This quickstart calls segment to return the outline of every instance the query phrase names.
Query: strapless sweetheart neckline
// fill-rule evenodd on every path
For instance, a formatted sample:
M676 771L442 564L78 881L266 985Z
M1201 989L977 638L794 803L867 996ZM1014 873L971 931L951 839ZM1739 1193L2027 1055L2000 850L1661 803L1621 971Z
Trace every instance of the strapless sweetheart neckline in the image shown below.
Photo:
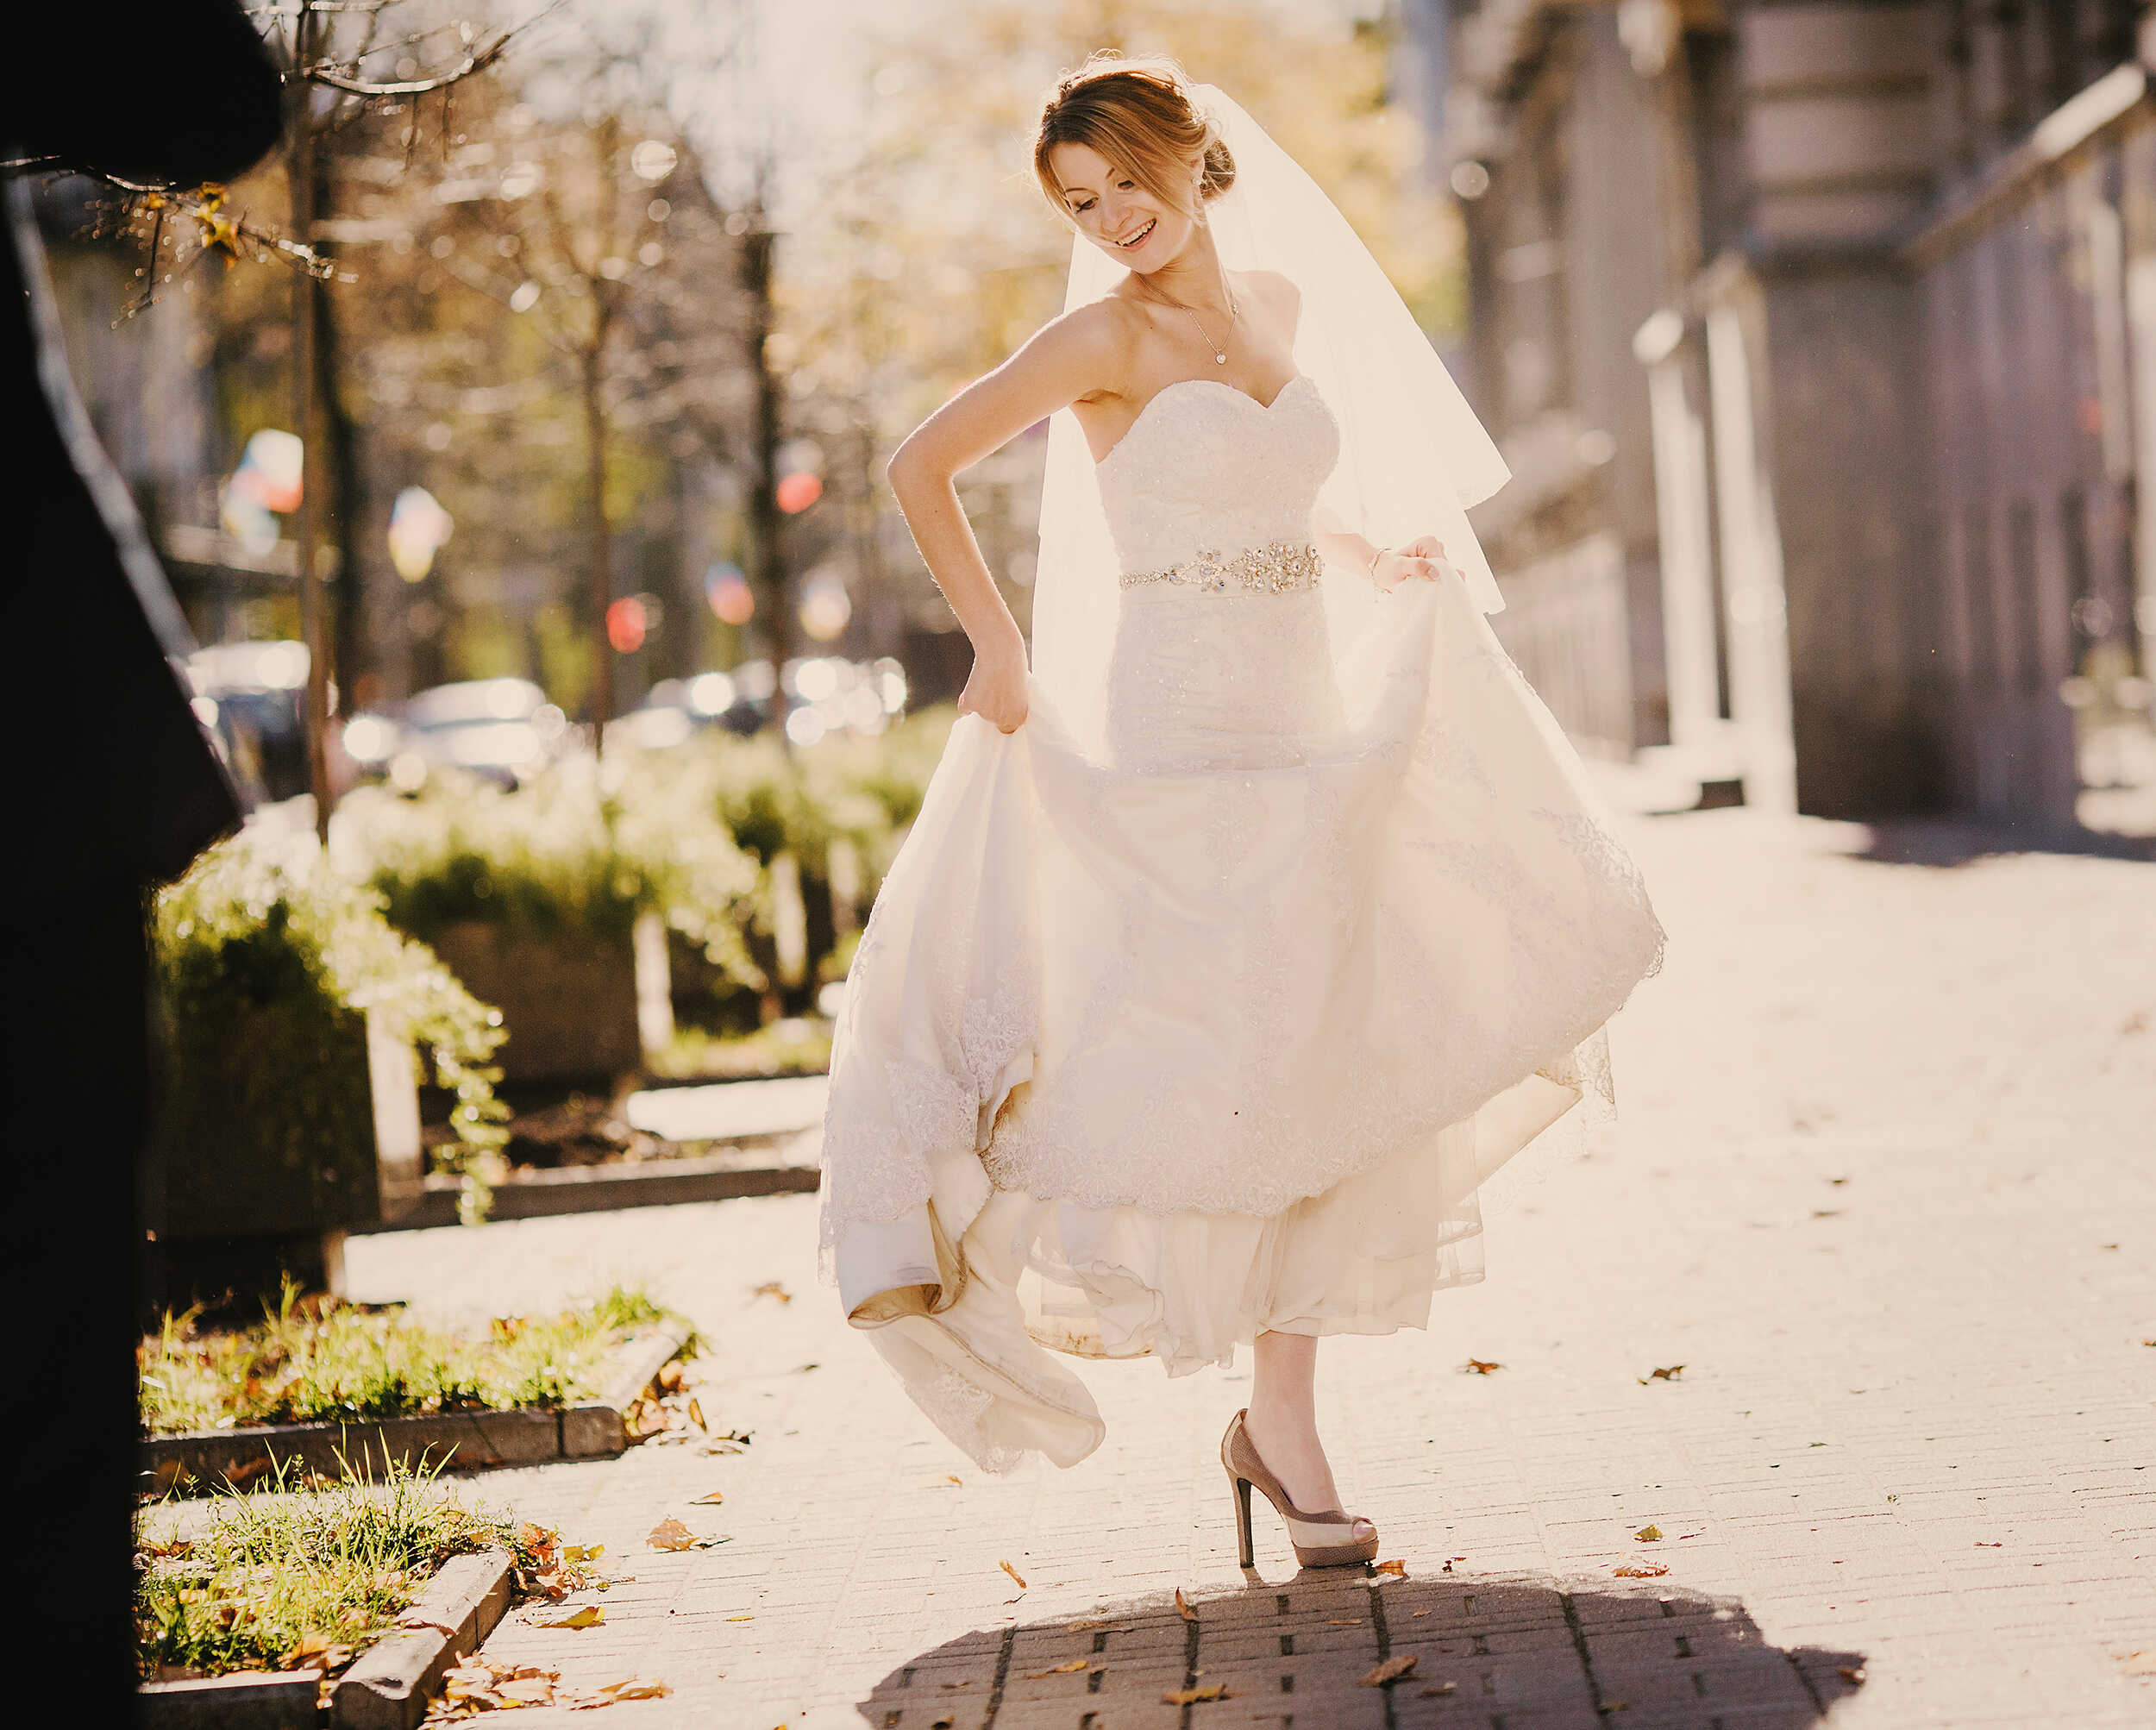
M1157 403L1170 392L1187 385L1207 386L1226 391L1247 403L1263 415L1278 407L1295 385L1310 382L1309 375L1298 373L1283 384L1270 403L1262 402L1240 388L1220 379L1196 377L1175 380L1161 387L1145 403L1112 448L1094 461L1096 471L1103 468L1130 441Z

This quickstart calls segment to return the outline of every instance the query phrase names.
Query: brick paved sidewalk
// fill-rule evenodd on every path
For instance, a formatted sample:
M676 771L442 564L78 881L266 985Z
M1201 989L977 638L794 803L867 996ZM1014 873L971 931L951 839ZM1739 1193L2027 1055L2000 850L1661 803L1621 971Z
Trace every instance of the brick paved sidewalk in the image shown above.
M714 1344L700 1402L713 1428L754 1432L741 1453L650 1445L614 1462L491 1475L469 1492L561 1523L619 1572L602 1627L575 1633L506 1622L487 1654L557 1663L573 1683L659 1675L673 1697L609 1710L650 1726L1133 1730L1141 1726L1796 1726L2156 1725L2156 1677L2134 1677L2121 1659L2156 1648L2156 866L2085 858L2003 856L1940 869L1851 857L1863 831L1727 811L1638 825L1633 837L1672 937L1670 962L1618 1025L1624 1153L1561 1167L1489 1229L1488 1284L1438 1296L1430 1332L1327 1342L1320 1367L1346 1503L1373 1516L1407 1578L1295 1576L1282 1534L1259 1505L1261 1581L1237 1569L1218 1432L1248 1388L1241 1371L1168 1382L1151 1363L1082 1366L1110 1424L1107 1443L1079 1469L981 1478L916 1414L814 1278L815 1198L787 1196L366 1239L351 1246L357 1294L501 1313L630 1275L691 1311ZM725 1544L662 1555L642 1536L669 1514ZM1413 1671L1388 1689L1357 1683L1381 1660L1413 1654ZM1163 1692L1219 1683L1225 1701L1163 1706ZM1456 1373L1470 1356L1504 1366L1487 1376Z

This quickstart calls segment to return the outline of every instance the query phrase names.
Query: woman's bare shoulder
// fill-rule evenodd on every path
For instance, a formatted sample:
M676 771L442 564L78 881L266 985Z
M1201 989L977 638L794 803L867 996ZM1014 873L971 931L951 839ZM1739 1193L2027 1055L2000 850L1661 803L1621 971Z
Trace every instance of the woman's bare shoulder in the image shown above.
M1269 270L1255 269L1237 273L1247 290L1257 294L1273 304L1290 311L1300 306L1300 290L1293 279L1282 273Z

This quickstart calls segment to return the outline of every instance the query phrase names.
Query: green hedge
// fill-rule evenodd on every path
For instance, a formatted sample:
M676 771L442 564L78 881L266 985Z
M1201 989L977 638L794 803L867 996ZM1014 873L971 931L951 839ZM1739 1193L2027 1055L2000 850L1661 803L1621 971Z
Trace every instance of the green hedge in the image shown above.
M167 1120L176 1206L199 1215L222 1195L267 1218L261 1225L235 1220L230 1231L289 1229L288 1221L330 1225L367 1216L367 1195L373 1182L372 1094L366 1066L365 1018L371 1011L412 1041L437 1084L454 1094L454 1143L436 1150L437 1163L467 1173L469 1207L484 1207L473 1163L505 1141L490 1059L502 1038L499 1013L473 998L426 947L398 932L384 917L382 895L333 868L307 835L280 834L258 825L210 849L156 900L154 926L159 980L173 1062Z

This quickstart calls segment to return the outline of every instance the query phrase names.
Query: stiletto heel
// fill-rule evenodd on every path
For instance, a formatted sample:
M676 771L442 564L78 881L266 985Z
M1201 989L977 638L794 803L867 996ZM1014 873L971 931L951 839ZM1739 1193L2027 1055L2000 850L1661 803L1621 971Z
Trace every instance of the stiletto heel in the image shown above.
M1307 1568L1362 1564L1376 1560L1378 1544L1376 1533L1360 1539L1352 1536L1357 1518L1338 1508L1307 1512L1298 1507L1267 1466L1246 1432L1247 1407L1235 1414L1223 1437L1220 1456L1236 1491L1241 1566L1254 1567L1254 1549L1251 1538L1250 1490L1254 1487L1263 1493L1284 1521L1299 1564Z
M1248 1480L1238 1476L1231 1467L1229 1474L1235 1499L1240 1565L1247 1569L1254 1566L1254 1548L1251 1517L1251 1484Z

